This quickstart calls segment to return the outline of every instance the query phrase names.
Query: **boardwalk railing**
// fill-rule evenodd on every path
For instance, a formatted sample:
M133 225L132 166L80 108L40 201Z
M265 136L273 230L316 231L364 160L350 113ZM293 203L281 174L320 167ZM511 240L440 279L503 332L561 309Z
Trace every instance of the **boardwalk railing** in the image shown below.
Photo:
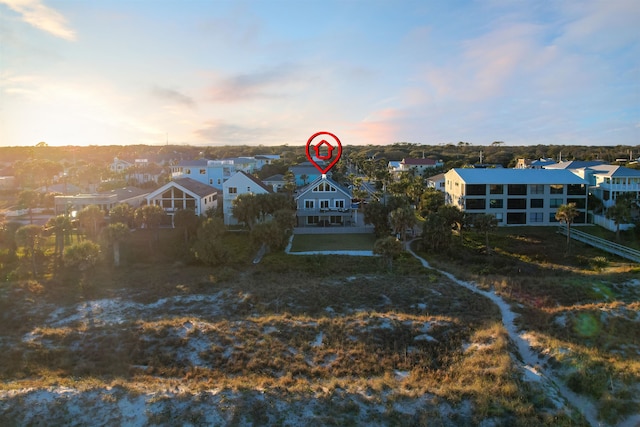
M640 251L606 240L578 230L572 227L571 234L571 238L608 252L633 261L640 263ZM566 235L566 227L559 227L557 231L561 234Z

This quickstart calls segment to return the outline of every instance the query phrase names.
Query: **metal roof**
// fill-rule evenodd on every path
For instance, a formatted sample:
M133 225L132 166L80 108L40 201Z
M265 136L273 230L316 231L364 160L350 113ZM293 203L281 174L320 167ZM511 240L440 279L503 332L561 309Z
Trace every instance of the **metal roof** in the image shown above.
M588 182L568 170L560 169L505 169L501 168L491 169L463 168L456 168L449 171L446 175L456 173L467 184L588 184Z

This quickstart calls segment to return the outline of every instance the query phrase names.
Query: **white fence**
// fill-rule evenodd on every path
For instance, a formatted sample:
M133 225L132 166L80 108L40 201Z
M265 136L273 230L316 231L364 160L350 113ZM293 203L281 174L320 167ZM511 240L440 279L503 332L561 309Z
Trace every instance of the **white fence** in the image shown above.
M593 215L593 223L602 227L610 231L616 231L616 225L614 221L606 218L605 216L599 215ZM620 224L620 231L624 231L635 227L635 224Z

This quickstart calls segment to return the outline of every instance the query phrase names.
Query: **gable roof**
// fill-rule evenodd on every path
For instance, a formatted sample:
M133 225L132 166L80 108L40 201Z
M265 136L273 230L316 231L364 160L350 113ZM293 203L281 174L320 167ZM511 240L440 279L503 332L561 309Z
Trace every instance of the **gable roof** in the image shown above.
M441 173L427 178L427 181L431 181L434 182L442 180L446 179L445 178L445 173Z
M457 174L467 184L588 184L588 182L570 171L562 169L558 170L550 169L509 169L491 168L487 169L469 168L456 168L449 171L446 175L453 173Z
M595 175L602 175L614 177L640 177L640 170L633 169L622 166L616 165L612 165L604 164L586 168L585 169L592 170Z
M348 197L351 198L352 196L350 192L335 181L325 175L321 175L321 176L317 178L305 187L301 189L298 195L295 199L299 199L303 195L310 191L321 182L325 181L332 185L339 191L343 193Z
M573 160L575 161L565 161L558 163L556 163L545 166L546 169L577 169L596 166L605 165L605 162L601 160L585 161Z
M170 182L172 182L197 195L201 197L204 197L212 194L222 192L216 188L192 179L184 177L186 178L177 178Z
M246 178L250 180L264 190L269 193L273 193L273 190L262 182L258 178L243 171L238 171L233 175L225 182L223 184L224 187L228 187L230 182L232 183L238 176Z

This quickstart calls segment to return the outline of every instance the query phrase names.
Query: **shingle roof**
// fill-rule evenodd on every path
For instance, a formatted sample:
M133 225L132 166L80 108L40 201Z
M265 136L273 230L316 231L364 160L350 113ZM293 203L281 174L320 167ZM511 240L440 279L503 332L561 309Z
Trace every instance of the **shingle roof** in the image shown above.
M425 158L406 158L401 161L402 164L411 165L435 165L436 163L437 162L433 159Z
M280 174L276 174L264 179L263 182L278 181L284 181L284 175Z
M306 186L300 189L296 198L297 199L305 193L311 189L321 181L324 180L328 182L335 187L340 191L344 193L349 197L352 196L349 190L345 188L332 179L324 175L322 175L316 179Z
M237 172L242 174L251 180L265 190L270 193L273 193L273 189L266 185L264 183L254 176L242 171Z
M562 169L558 170L550 169L487 169L465 168L457 168L450 170L456 173L468 184L588 184L587 182L570 171Z
M204 197L211 194L215 192L222 193L222 191L216 188L192 179L184 177L186 178L177 178L172 181L177 184L201 197Z

